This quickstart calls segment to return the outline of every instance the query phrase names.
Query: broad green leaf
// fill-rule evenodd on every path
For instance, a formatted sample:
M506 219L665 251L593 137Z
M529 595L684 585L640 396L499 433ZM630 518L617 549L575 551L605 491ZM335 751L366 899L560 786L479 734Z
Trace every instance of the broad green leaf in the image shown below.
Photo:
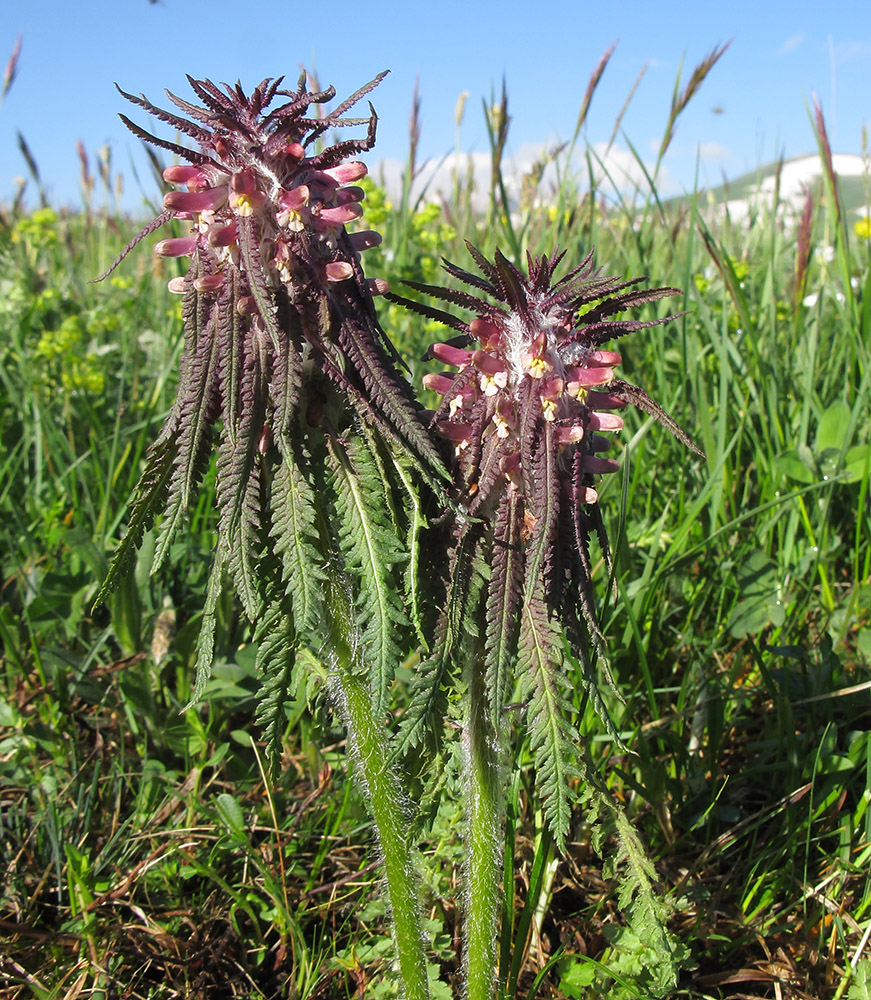
M837 401L829 406L822 414L815 439L815 451L819 453L829 448L842 451L847 442L846 435L850 424L851 410L845 401Z
M738 638L761 631L769 624L778 627L784 623L785 613L781 601L777 567L765 553L754 550L746 559L737 572L737 581L741 598L731 612L727 624L730 634Z
M847 482L858 482L868 477L871 472L871 445L865 444L850 448L846 455L844 465Z
M805 464L797 449L792 449L777 457L777 466L780 472L788 478L801 483L809 485L816 481L817 477L815 469Z
M245 823L243 813L236 799L228 793L220 793L216 799L216 808L220 818L233 838L239 840L245 840Z

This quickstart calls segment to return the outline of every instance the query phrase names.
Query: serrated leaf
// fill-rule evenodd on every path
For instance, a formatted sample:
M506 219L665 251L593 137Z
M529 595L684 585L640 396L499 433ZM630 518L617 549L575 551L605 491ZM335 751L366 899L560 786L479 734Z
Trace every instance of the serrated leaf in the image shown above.
M260 681L255 722L261 728L272 773L277 774L281 758L282 740L287 723L286 708L293 685L293 671L296 660L296 638L291 616L281 607L282 602L280 597L267 608L259 623L255 638L257 649L255 665Z
M314 491L308 479L309 457L304 445L286 437L279 437L276 442L282 461L273 473L271 497L271 536L283 567L282 577L292 602L292 611L295 627L304 636L311 638L316 634L323 607L322 588L324 579L318 529L318 516Z
M853 969L853 974L848 987L847 996L848 1000L871 1000L871 959L863 955Z
M518 612L521 600L524 564L525 560L520 538L523 520L522 502L517 491L511 491L498 510L494 530L490 581L487 593L485 647L486 682L492 718L500 720L509 686L513 677L518 623Z
M548 618L542 584L540 580L527 595L523 606L518 647L518 673L522 698L526 701L525 714L536 771L536 791L544 799L543 810L549 828L559 849L563 850L570 825L573 796L569 781L579 774L577 735L565 716L572 710L565 695L566 680L561 672L562 660L562 641L557 629Z
M174 432L175 442L174 462L165 505L165 514L159 530L151 572L156 573L167 557L173 540L187 513L194 488L202 477L208 457L216 375L218 367L218 345L210 322L202 332L196 346L194 356L188 360L184 383L180 384L178 392L179 402L177 427Z
M156 514L162 509L173 469L174 449L169 441L161 441L150 448L146 467L135 489L130 518L124 537L114 555L107 576L100 589L94 602L95 607L104 602L109 594L117 587L124 574L134 561L145 534L153 525Z
M427 733L436 731L440 726L446 703L444 687L466 639L478 637L476 621L485 579L481 548L483 541L483 529L481 523L465 521L459 527L459 537L448 555L447 573L448 591L445 607L436 626L432 653L418 667L411 682L408 705L401 719L396 741L395 755L402 756L424 741Z
M391 517L377 463L364 438L349 438L343 445L331 437L328 441L335 486L338 540L347 568L357 584L355 603L363 657L367 665L376 714L386 711L388 689L402 655L397 639L399 631L408 624L393 571L394 567L406 557L392 529Z
M222 591L223 573L223 560L219 549L213 562L207 587L196 650L196 674L194 686L190 699L184 710L192 708L198 703L202 696L211 673L214 657L214 639L217 622L217 604Z
M217 499L220 512L220 544L224 547L226 568L233 577L237 592L249 621L254 621L263 607L258 581L258 561L262 545L261 536L260 458L258 444L266 413L266 362L261 334L251 329L245 337L244 352L245 361L238 408L225 398L225 434L220 446L217 468ZM228 423L235 412L237 421L235 426Z

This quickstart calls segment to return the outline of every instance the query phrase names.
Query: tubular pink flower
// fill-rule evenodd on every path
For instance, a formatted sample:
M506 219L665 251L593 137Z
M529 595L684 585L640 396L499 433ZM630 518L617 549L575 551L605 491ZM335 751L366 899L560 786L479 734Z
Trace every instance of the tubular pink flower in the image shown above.
M430 356L451 365L462 367L466 365L471 361L473 352L455 347L446 343L435 343L430 346L429 351Z
M469 384L462 386L459 390L451 395L449 406L449 414L452 419L455 419L458 413L468 415L473 409L475 404L481 396L473 382Z
M170 238L159 241L156 245L154 251L157 256L174 257L190 256L195 252L197 245L197 241L196 237L190 236L188 237Z
M472 352L470 361L478 370L487 375L493 376L498 374L507 373L507 366L503 360L482 349Z
M592 430L619 431L623 429L625 425L624 419L616 414L605 412L597 412L593 410L590 416L589 425Z
M445 438L452 441L459 441L468 440L472 432L472 425L466 422L452 421L439 421L437 426Z
M594 362L599 365L605 365L613 367L622 363L622 356L617 352L605 350L591 350L586 353L585 362L590 361Z
M235 221L228 224L217 223L210 227L208 231L207 238L210 245L219 248L227 247L235 244L238 239L238 230Z
M612 368L585 368L574 366L567 366L565 370L569 394L577 396L579 390L599 386L606 385L613 380L615 376Z
M197 191L175 191L167 193L164 197L164 207L174 212L197 213L219 209L227 200L227 190L225 186L220 188L208 188Z
M185 164L174 164L165 168L162 176L168 183L181 184L186 184L190 190L197 190L208 186L209 182L205 173L196 166Z
M477 339L481 345L482 350L487 351L492 351L498 348L502 341L502 331L499 326L483 318L476 318L470 322L469 329L471 336Z
M323 173L340 185L351 183L365 177L368 173L368 169L365 164L359 161L350 161L331 168L325 169Z
M355 203L348 203L350 204L327 208L321 208L316 214L317 219L331 226L340 226L351 222L362 216L363 210L359 204Z
M196 278L194 281L194 287L201 292L215 292L220 290L223 286L225 281L225 276L221 273L217 273Z
M566 426L560 426L555 429L555 436L558 445L565 446L578 443L584 438L584 427L580 425L570 425Z
M361 202L365 197L365 193L362 188L356 187L347 187L337 191L335 195L335 204L342 205Z
M589 407L595 410L602 410L623 409L628 405L628 401L622 397L613 393L590 390L587 394L586 402Z
M279 206L283 209L292 212L297 212L302 208L308 204L310 197L310 190L307 185L302 184L297 187L290 190L281 190L277 198Z
M441 395L446 394L451 388L454 380L456 376L452 373L428 373L423 376L422 382L425 387Z

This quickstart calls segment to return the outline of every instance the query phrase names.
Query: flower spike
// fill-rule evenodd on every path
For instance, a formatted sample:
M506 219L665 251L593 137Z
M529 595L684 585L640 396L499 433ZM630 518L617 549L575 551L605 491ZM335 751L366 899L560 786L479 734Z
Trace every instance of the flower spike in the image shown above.
M331 111L319 110L335 91L309 92L303 73L295 90L281 89L282 79L266 79L248 95L241 87L188 78L200 105L169 95L181 115L158 108L146 99L121 92L128 100L197 145L193 149L159 139L121 116L136 135L176 154L181 161L166 168L163 178L176 188L165 195L161 215L141 231L112 266L111 271L142 238L172 219L180 223L182 232L157 243L157 256L187 260L187 274L169 280L170 290L181 294L185 344L177 399L151 452L133 504L130 525L100 597L110 590L157 514L162 513L153 569L163 564L208 463L214 437L218 439L216 495L221 522L210 593L213 606L226 569L250 621L263 621L264 608L280 606L286 589L298 595L293 618L298 634L319 618L314 609L320 585L315 567L332 548L343 548L346 539L315 541L315 514L304 524L305 500L315 489L313 475L331 462L322 453L309 465L308 452L330 439L339 455L348 430L365 431L370 456L349 462L355 468L379 468L387 453L408 464L442 494L450 477L408 385L397 369L395 350L378 323L372 297L388 291L384 281L365 279L360 255L381 240L371 231L349 234L345 227L362 216L363 189L355 185L368 171L356 157L373 146L377 119L373 111L361 120L344 115L383 78L383 73ZM366 136L323 146L322 139L332 129L366 124ZM263 568L271 545L281 553L286 577L278 585ZM400 609L381 603L382 635L402 617ZM201 640L201 668L212 651L207 638ZM387 575L400 560L394 555L380 570Z
M596 616L589 539L597 535L607 559L607 539L597 504L596 478L619 468L616 462L603 456L611 442L600 433L621 430L624 421L614 410L633 403L667 427L688 447L700 454L683 430L640 389L614 376L621 355L601 347L605 340L672 320L676 316L646 322L618 318L625 308L680 293L674 288L636 289L639 279L625 281L601 275L591 254L557 281L554 274L563 254L529 258L526 276L497 249L493 261L468 246L483 278L445 261L445 271L474 288L477 294L410 282L411 287L476 314L469 322L427 305L390 297L459 331L462 337L431 345L428 356L457 370L426 377L426 386L443 396L433 418L433 428L453 446L458 505L474 518L456 519L451 578L440 633L443 643L430 661L430 668L454 658L483 660L490 708L496 727L516 681L520 685L550 825L559 842L566 834L569 812L568 780L579 768L575 736L565 716L568 680L562 672L564 634L582 666L589 695L602 714L605 709L595 684L591 653L602 653L604 642ZM413 701L405 726L405 747L421 739L423 698ZM468 552L489 571L475 588L457 568ZM487 626L479 638L474 624L483 617Z

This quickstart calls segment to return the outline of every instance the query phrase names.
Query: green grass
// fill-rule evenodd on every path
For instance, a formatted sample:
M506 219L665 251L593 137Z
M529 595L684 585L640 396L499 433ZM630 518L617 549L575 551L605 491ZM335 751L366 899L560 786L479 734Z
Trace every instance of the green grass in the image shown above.
M661 205L654 188L632 201L605 201L566 170L557 193L537 192L531 176L521 210L506 216L495 187L488 212L474 213L461 178L449 206L394 204L370 184L365 219L386 241L364 261L370 275L436 280L440 255L468 265L463 238L515 257L560 246L575 263L593 246L606 273L646 275L684 290L681 319L621 343L624 376L660 400L706 451L706 461L692 459L660 428L632 411L618 447L624 472L601 490L613 546L616 601L609 598L604 566L598 574L619 701L603 684L604 696L629 753L605 736L593 710L577 696L578 721L594 762L655 860L674 935L687 951L679 997L865 996L871 972L864 950L871 919L871 735L871 536L869 414L871 323L871 245L841 223L834 188L815 206L807 273L796 290L796 226L762 214L748 228L704 222L696 203ZM177 302L165 292L167 269L138 251L104 284L92 285L134 230L128 220L95 212L5 216L0 234L0 862L0 997L389 997L391 953L369 820L347 771L342 732L323 693L324 668L307 655L289 716L281 776L265 781L253 729L254 648L234 606L219 609L217 666L201 706L186 710L215 521L207 488L167 569L149 580L147 551L107 609L89 610L125 520L125 504L172 393L181 336ZM598 997L597 967L630 982L649 958L624 927L613 860L621 840L614 822L592 843L580 810L567 857L551 861L527 797L530 761L522 744L510 811L515 860L515 926L531 928L528 955L502 942L503 963L517 969L518 996L526 996L542 968L539 996ZM431 959L456 983L454 881L461 859L456 804L448 781L435 793L425 840ZM426 367L418 359L441 330L386 303L380 315L418 381Z

